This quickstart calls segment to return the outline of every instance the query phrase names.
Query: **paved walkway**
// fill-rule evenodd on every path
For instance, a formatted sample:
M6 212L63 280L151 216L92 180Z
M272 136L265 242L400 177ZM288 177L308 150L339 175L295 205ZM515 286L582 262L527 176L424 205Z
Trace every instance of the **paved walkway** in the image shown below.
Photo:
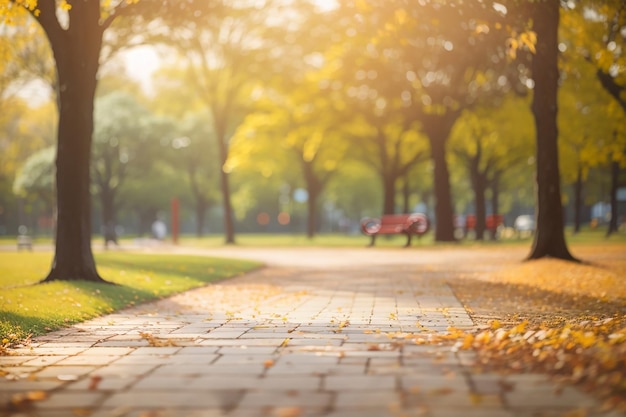
M454 352L451 347L430 343L432 335L446 331L447 327L472 328L473 322L445 282L451 274L466 273L489 265L488 253L471 263L468 251L426 251L418 258L411 252L396 250L227 250L205 251L215 255L265 259L270 266L250 274L97 319L37 338L30 348L20 349L17 355L0 357L0 371L6 375L0 381L1 415L55 417L87 416L98 417L180 417L253 416L288 417L321 416L352 417L420 416L435 417L557 417L619 416L599 411L600 405L591 397L571 387L557 387L545 376L533 374L515 375L481 374L472 369L472 352ZM510 259L501 262L518 261L524 254L512 253ZM466 259L462 262L451 265L449 259Z

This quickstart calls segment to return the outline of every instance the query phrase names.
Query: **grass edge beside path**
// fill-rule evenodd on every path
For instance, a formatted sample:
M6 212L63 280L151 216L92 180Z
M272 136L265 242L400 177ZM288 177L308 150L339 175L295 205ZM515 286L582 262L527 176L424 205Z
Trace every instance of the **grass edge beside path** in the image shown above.
M7 348L26 343L32 337L56 330L93 318L139 304L163 298L248 272L262 266L259 262L188 255L137 254L117 252L96 253L98 271L105 279L118 285L111 285L78 281L59 281L42 284L38 283L49 269L52 256L50 252L0 253L0 354L7 354Z

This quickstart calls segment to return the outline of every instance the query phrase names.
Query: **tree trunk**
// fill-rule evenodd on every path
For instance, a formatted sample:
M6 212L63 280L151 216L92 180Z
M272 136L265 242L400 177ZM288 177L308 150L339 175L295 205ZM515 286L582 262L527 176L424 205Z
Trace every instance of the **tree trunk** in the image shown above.
M403 182L402 194L403 200L403 208L402 212L405 213L409 213L411 212L410 201L410 184L409 177L408 173L404 175Z
M536 158L537 162L536 183L536 231L529 259L538 259L544 257L552 257L565 260L575 260L567 248L564 233L564 223L561 196L557 140L558 136L557 121L558 59L558 33L560 2L550 1L533 2L534 20L534 29L537 35L536 53L532 61L532 72L535 85L532 106L536 130Z
M442 242L449 242L456 241L454 234L454 214L451 193L449 174L446 157L446 145L450 131L461 111L456 111L448 110L445 115L428 115L423 117L423 127L429 139L431 151L431 155L434 165L434 185L436 226L435 231L435 241Z
M307 204L307 224L306 228L307 232L307 236L310 240L315 236L317 229L317 219L318 215L317 208L317 201L324 187L325 181L317 177L314 168L314 160L304 160L302 153L299 153L300 161L308 195Z
M486 183L486 179L480 169L480 167L482 156L482 148L480 139L476 139L476 154L472 157L468 157L468 165L471 182L475 198L474 202L476 214L476 224L474 228L475 234L475 240L480 241L484 240L484 234L486 227L485 221L486 215L485 197Z
M611 218L608 227L606 236L609 236L613 233L618 231L618 205L617 194L619 183L619 178L620 166L618 161L611 161L611 183L610 196Z
M485 200L486 182L483 176L478 170L478 166L472 167L470 174L475 197L476 223L474 231L475 231L475 240L480 241L484 240L484 234L486 227L486 209Z
M54 9L48 4L41 4L42 10L38 19L50 41L57 67L59 111L57 156L56 163L57 202L58 214L54 261L50 272L43 281L48 282L58 280L84 280L98 282L105 282L97 272L91 246L90 158L93 126L93 107L102 38L102 30L98 24L100 16L100 5L97 1L73 3L73 20L66 31L61 28L54 15Z
M495 215L500 213L499 205L500 183L500 171L495 171L491 183L491 192L492 190L491 199L491 203L492 213ZM497 240L497 229L495 228L490 231L491 236L491 240Z
M623 93L626 89L625 85L621 85L617 82L615 77L601 69L598 69L596 73L597 78L601 83L604 88L620 105L626 113L626 101L623 97Z
M220 173L220 179L222 195L224 216L224 221L225 243L228 244L234 244L235 242L234 222L231 202L230 189L228 174L222 169Z
M206 216L206 210L208 205L205 199L197 195L196 200L195 208L196 214L196 237L202 237L204 229Z
M310 240L315 236L317 227L317 207L318 191L311 188L308 189L307 212L307 236Z
M396 192L395 188L396 182L396 177L392 175L387 174L382 178L383 182L383 214L395 214L395 198Z
M224 166L228 157L228 145L226 137L225 127L220 128L218 125L218 140L220 160L220 183L222 195L222 201L224 216L224 222L225 244L234 244L235 240L234 221L231 200L230 186L228 173L224 171Z
M116 223L115 200L115 191L109 188L101 188L100 193L100 197L102 208L102 218L104 241L105 247L108 247L108 243L111 242L117 245L118 243L115 228Z
M574 184L574 233L579 233L581 225L582 194L583 185L582 176L582 167L579 166L577 172L577 176L576 180Z

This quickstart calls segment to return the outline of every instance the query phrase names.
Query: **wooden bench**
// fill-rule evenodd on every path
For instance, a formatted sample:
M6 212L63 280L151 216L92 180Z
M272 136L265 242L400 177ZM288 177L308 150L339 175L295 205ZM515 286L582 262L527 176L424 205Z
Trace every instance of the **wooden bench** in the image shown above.
M383 234L404 234L408 237L405 247L411 246L411 239L413 235L421 236L429 230L430 226L427 216L421 213L415 213L411 214L401 214L383 215L380 219L374 218L363 218L360 223L362 232L367 235L372 237L371 242L369 246L373 246L375 243L376 236Z
M33 250L32 245L32 239L30 236L26 235L18 235L17 238L17 249L18 251L23 248L31 251Z

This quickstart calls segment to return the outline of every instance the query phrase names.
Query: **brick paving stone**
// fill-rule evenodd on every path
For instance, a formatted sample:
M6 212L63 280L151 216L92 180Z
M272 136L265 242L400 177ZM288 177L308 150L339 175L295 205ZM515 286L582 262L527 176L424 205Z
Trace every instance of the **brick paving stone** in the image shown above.
M102 404L103 407L114 407L129 406L134 408L147 407L154 407L156 402L174 408L197 408L202 407L226 409L231 408L238 402L242 394L239 390L229 390L209 391L205 392L200 395L194 391L183 392L166 390L159 391L123 392L114 394L106 399Z
M183 375L157 375L153 374L151 375L137 380L137 381L132 387L133 391L161 391L165 390L178 391L188 391L190 388L198 378L197 376Z
M383 390L394 391L396 388L397 382L394 376L367 375L356 378L352 375L329 375L324 378L324 389L331 391L358 391Z
M324 410L329 408L332 400L332 394L323 392L302 390L298 391L286 390L260 390L246 393L237 407L243 409L247 408L268 407L295 407L310 408L318 410Z
M484 408L478 409L469 409L466 407L461 408L453 407L438 407L436 408L430 408L428 414L429 417L517 417L517 414L509 410L497 409L485 410ZM540 417L539 415L534 417Z
M129 356L131 355L122 357L115 362L115 365L119 366L124 365L136 365L140 364L147 365L158 365L166 363L171 363L172 356L168 355L145 355Z
M321 389L322 382L322 377L315 375L304 378L300 376L278 375L267 375L264 378L257 380L258 384L255 388L266 390L293 390L316 391Z
M159 366L155 364L123 364L119 365L114 363L105 367L98 368L96 374L104 376L110 375L122 377L134 376L138 376L147 374L151 372Z
M39 356L42 355L54 356L55 355L66 356L73 355L84 352L86 350L92 345L90 344L84 344L83 347L67 347L55 345L53 347L52 344L47 343L43 345L29 350L30 355L34 354Z
M105 365L113 362L121 358L120 356L106 355L78 355L65 358L55 363L55 365L61 366L74 365Z
M66 408L67 404L71 403L73 408L89 408L97 405L102 401L105 396L105 394L97 392L52 392L46 401L34 403L37 409L41 410Z
M60 387L66 384L66 382L55 379L56 380L32 380L27 378L15 380L0 379L0 393L5 392L3 393L12 392L10 393L29 391L37 391L41 390L46 391L52 390Z
M87 355L108 356L110 355L123 356L135 351L135 349L127 347L102 347L96 346L91 348L80 353L82 355Z
M148 346L144 347L140 347L131 351L129 355L133 357L135 356L152 355L152 356L156 355L161 356L170 355L174 354L178 352L183 348L179 347L159 347Z
M74 376L78 377L86 375L92 372L98 368L97 366L62 366L52 365L42 369L36 373L37 378L58 378L61 376Z
M67 358L66 356L62 356L48 356L32 357L28 360L24 362L18 362L23 366L30 367L28 366L33 366L37 367L46 366L59 363ZM3 361L0 361L0 368L4 365ZM16 358L19 359L19 357Z
M412 415L405 411L402 413L393 411L386 407L372 406L373 407L361 408L357 408L343 407L339 409L336 409L325 415L327 417L383 417L387 416L394 417L408 417ZM424 417L423 413L420 417Z
M34 339L31 347L16 349L13 356L0 357L0 371L7 374L0 379L0 411L12 395L35 390L49 391L49 399L36 402L37 417L69 417L78 409L94 417L364 417L476 417L561 417L583 407L587 417L623 417L616 413L600 413L598 400L572 387L566 387L557 395L557 386L542 374L477 374L472 367L474 352L452 352L449 346L429 345L430 335L447 332L450 327L472 328L472 320L445 282L469 268L467 262L449 264L449 255L438 251L418 252L409 259L405 250L381 249L337 250L235 250L253 257L263 255L279 265L89 321ZM17 412L7 417L24 417ZM413 264L400 264L408 258Z
M260 377L259 375L232 375L204 374L191 380L191 386L195 389L217 390L220 389L232 390L239 389L251 389L258 388L264 384L265 379Z
M119 391L128 389L132 385L140 379L139 376L126 375L120 376L108 374L100 374L97 370L87 376L78 380L78 381L66 383L63 388L69 391L107 391Z
M387 391L374 390L364 391L366 390L348 391L342 390L337 392L337 397L334 404L335 408L352 407L366 408L371 407L385 407L389 409L400 409L401 397L399 393L394 390L385 390Z
M42 360L43 358L39 356L32 355L28 355L24 355L4 356L0 356L0 368L3 368L11 366L17 366L30 361L37 360Z

